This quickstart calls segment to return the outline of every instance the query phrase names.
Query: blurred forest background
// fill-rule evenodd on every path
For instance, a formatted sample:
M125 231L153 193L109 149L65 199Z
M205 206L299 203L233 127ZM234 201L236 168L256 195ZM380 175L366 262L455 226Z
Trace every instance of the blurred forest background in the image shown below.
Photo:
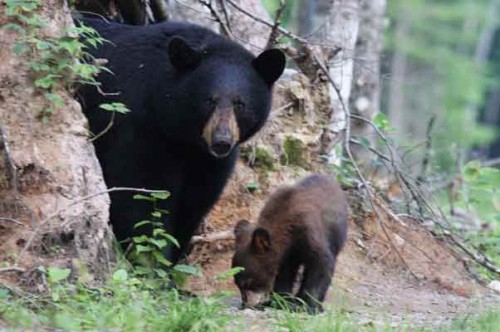
M380 103L373 117L378 125L382 125L399 151L401 167L419 179L421 184L438 197L440 207L454 221L454 225L479 242L483 248L498 259L500 248L500 178L498 170L500 163L500 0L438 0L388 0L383 25L383 49L380 61ZM329 5L330 0L287 0L282 22L284 26L301 36L310 36L320 29ZM262 0L265 6L272 14L279 6L279 0ZM354 56L354 62L361 66L368 60ZM377 158L372 158L370 167L373 171L378 168Z

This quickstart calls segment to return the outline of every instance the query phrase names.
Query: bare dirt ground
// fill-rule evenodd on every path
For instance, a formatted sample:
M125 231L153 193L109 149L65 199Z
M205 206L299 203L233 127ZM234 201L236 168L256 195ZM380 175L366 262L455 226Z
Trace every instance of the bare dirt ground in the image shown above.
M351 221L348 244L339 256L335 277L326 299L326 307L341 307L355 317L362 323L396 327L401 325L414 327L419 326L434 327L448 323L454 318L477 314L489 308L500 310L500 295L488 290L476 282L466 270L462 261L454 251L433 236L418 222L407 217L401 217L398 223L379 212L379 219L372 213L364 213L355 212ZM209 234L230 230L237 221L242 218L255 219L265 199L267 188L263 188L260 193L250 193L244 184L254 180L252 175L239 168L238 175L228 187L222 199L209 217L205 231ZM203 277L191 279L188 288L197 294L209 294L223 290L234 291L234 303L238 302L238 293L231 279L218 282L214 277L230 268L233 245L232 239L196 243L190 258L190 263L200 265L205 273ZM276 178L277 182L285 182L289 181L283 173ZM266 313L251 313L260 319L265 317ZM352 196L350 201L355 205L357 197Z

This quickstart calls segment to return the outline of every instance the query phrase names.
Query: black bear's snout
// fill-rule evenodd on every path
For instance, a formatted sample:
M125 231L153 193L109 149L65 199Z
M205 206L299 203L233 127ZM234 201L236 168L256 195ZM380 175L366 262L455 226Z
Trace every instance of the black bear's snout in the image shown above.
M212 144L211 149L214 153L215 155L219 157L223 157L227 156L230 152L233 144L231 140L229 139L221 139L219 140L214 140Z
M211 154L218 158L223 158L228 156L233 148L238 143L240 135L238 123L233 110L229 108L217 108L211 116L204 128L202 136L206 143Z

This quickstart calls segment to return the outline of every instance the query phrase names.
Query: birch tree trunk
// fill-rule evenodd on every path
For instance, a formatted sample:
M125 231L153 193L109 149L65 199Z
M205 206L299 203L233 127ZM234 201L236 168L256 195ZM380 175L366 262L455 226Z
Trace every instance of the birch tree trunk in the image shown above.
M107 193L85 200L81 198L106 189L98 162L95 156L92 144L88 140L86 122L79 105L66 89L56 87L52 92L63 100L63 106L58 108L45 124L40 118L40 112L47 102L39 88L35 87L32 73L28 70L27 62L39 60L33 50L23 55L13 53L13 46L20 36L17 31L1 28L0 33L2 44L0 49L0 260L5 264L22 267L27 271L32 267L42 265L70 266L75 263L81 268L87 264L89 275L103 275L113 255L111 244L112 234L108 224L108 213L109 199ZM62 36L67 26L72 24L69 10L61 1L47 0L42 3L37 13L47 25L37 31L37 38ZM2 15L0 19L0 26L13 22L12 18ZM4 3L0 8L3 14L6 8Z
M359 32L355 50L354 73L354 77L349 104L352 113L371 120L380 107L380 55L382 48L382 42L383 22L386 5L386 0L363 0L361 3ZM374 132L371 126L365 122L352 119L351 123L351 135L357 137L361 137L368 140L372 146L375 140ZM369 167L371 155L369 151L364 147L353 144L351 149L359 165L366 169Z
M335 83L335 87L330 85L330 92L332 109L330 125L330 134L334 144L339 142L342 138L341 133L346 128L347 120L346 116L349 112L349 102L353 78L354 58L354 51L358 35L360 20L360 0L334 0L330 10L330 15L327 21L320 29L318 34L319 39L322 43L340 48L340 50L329 63L329 73ZM340 164L340 155L337 149L333 149L329 154L328 159L329 163L336 164Z

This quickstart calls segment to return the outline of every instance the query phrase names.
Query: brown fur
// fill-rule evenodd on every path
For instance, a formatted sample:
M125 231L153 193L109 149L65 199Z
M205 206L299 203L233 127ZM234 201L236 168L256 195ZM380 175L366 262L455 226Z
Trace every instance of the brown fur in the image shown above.
M235 276L235 281L241 292L243 303L254 305L257 303L250 303L249 294L255 292L267 295L272 291L287 295L294 295L301 299L314 311L322 310L321 305L334 273L336 257L342 248L347 236L347 228L348 208L345 196L339 184L329 177L322 175L311 175L293 186L281 187L269 197L259 217L258 223L254 226L247 221L241 220L235 228L236 242L236 251L233 258L233 266L243 266L245 270ZM304 266L304 273L298 294L292 294L293 284L297 277L298 270L301 265Z
M224 139L231 143L230 148L232 148L235 144L239 142L240 136L240 132L234 111L230 108L224 108L222 109L216 109L211 116L204 128L202 136L210 150L213 154L213 144L219 139Z

